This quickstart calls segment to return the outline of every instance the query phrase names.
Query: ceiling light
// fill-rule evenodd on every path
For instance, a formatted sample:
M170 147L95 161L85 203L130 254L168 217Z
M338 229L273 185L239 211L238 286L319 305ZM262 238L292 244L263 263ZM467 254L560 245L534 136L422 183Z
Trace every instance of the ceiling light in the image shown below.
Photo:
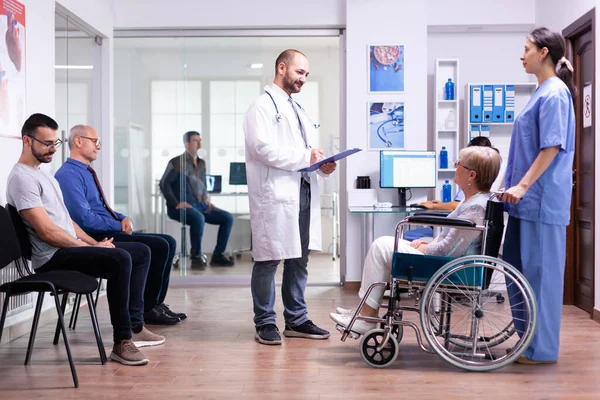
M93 69L93 66L91 65L55 65L55 69L62 69L81 70L89 70Z
M261 63L254 63L250 65L250 68L254 69L258 69L263 68L263 64Z

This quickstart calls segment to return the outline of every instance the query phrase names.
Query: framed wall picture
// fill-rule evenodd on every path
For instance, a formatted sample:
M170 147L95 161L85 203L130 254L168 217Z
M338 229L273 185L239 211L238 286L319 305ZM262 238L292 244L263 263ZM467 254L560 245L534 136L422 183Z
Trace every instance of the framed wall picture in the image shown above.
M369 84L368 93L395 93L404 92L404 45L371 45L368 47L369 55L368 59L369 61L369 78L368 80Z
M404 149L404 102L368 102L368 132L369 137L368 142L368 148L371 150L396 149Z

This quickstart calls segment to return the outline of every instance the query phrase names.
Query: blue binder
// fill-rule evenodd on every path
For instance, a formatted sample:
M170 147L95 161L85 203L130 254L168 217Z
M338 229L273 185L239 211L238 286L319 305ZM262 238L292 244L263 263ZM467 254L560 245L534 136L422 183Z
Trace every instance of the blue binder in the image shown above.
M483 122L492 122L493 104L493 85L483 85Z
M505 118L505 107L504 103L505 97L505 89L504 85L494 85L493 106L492 122L504 122Z
M470 85L470 122L482 122L482 109L483 111L482 102L483 95L482 92L482 85Z
M514 113L515 107L515 90L514 85L506 85L505 98L505 122L513 122L515 117Z
M476 124L474 124L470 126L469 137L469 141L476 137L479 137L480 135L480 125Z
M480 128L480 136L485 137L489 137L490 135L490 126L488 125L481 125Z

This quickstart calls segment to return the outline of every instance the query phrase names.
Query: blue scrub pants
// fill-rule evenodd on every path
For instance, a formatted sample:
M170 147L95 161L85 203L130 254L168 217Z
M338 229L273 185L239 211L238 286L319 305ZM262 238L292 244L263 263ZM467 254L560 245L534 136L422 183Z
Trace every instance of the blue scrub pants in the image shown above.
M530 345L524 354L529 359L537 361L558 361L563 295L564 275L566 256L566 226L552 225L509 217L503 250L503 259L522 272L530 284L536 296L538 309L537 331ZM524 330L522 307L522 296L516 292L514 287L509 287L508 292L513 310L512 312L516 328L520 335Z

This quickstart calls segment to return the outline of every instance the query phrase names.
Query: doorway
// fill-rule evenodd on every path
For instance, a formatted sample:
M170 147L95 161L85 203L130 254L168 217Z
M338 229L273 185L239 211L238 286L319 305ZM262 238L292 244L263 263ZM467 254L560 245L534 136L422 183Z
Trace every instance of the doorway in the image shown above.
M576 124L576 132L575 155L573 167L573 189L571 207L571 223L567 230L567 257L565 275L565 288L564 303L575 305L592 315L594 308L594 220L595 208L594 203L595 181L595 117L594 106L596 101L594 91L596 87L595 76L595 9L592 9L568 27L562 32L567 42L567 57L573 62L574 72L574 81L579 93L575 102Z

